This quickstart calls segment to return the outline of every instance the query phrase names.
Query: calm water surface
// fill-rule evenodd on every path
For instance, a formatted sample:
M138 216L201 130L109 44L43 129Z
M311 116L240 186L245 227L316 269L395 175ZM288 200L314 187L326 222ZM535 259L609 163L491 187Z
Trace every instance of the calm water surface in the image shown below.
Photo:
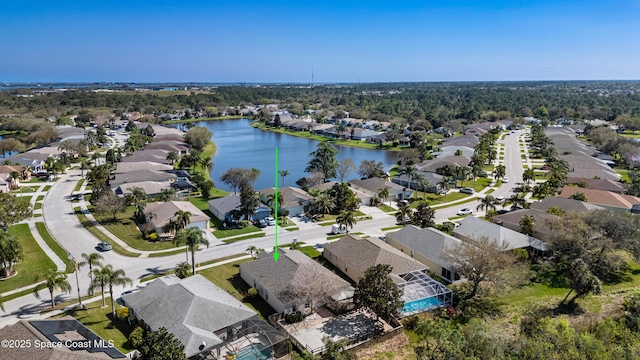
M217 151L213 159L214 165L211 176L217 187L228 191L233 190L220 181L221 174L229 168L236 167L257 168L261 170L261 174L256 183L256 190L274 186L275 180L275 148L279 148L279 171L288 170L291 174L285 178L285 186L294 185L299 178L309 176L304 171L310 158L308 154L316 149L318 141L281 134L256 129L250 126L250 120L244 119L200 122L195 125L208 128L213 134L212 140L216 143ZM338 146L338 159L351 158L357 167L362 160L374 160L383 162L386 171L397 162L398 152L385 151ZM351 179L359 177L355 171L347 179ZM281 178L278 186L282 186Z

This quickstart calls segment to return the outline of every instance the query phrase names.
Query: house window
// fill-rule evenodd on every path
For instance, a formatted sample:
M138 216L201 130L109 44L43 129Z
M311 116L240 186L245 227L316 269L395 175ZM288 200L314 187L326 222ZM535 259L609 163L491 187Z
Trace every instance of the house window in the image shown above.
M451 271L445 268L442 268L441 275L444 278L450 280L452 279L451 275Z
M345 272L348 272L348 267L345 263Z

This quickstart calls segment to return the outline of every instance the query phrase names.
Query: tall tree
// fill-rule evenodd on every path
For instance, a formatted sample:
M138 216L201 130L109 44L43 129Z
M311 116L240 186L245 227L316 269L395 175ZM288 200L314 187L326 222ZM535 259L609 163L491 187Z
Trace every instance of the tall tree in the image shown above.
M104 307L106 306L105 293L105 288L108 286L110 275L112 271L112 265L105 266L93 269L92 274L92 280L90 284L89 292L92 293L97 289L101 289L102 306Z
M194 149L201 150L208 145L211 140L213 133L206 128L200 126L196 126L186 132L184 139L185 143L191 145Z
M398 175L403 175L407 176L408 182L406 187L411 188L411 184L412 180L418 176L419 176L419 174L418 170L415 165L406 165L402 167L398 170Z
M487 212L490 210L496 210L495 202L495 198L491 195L487 195L483 198L478 198L478 201L481 203L477 206L476 210L486 210Z
M112 191L107 191L101 198L96 201L95 206L95 211L99 213L107 213L112 215L114 221L117 221L117 212L124 212L126 208L125 200L115 195Z
M494 174L494 178L497 180L501 179L505 176L506 172L506 168L503 164L499 164L495 167Z
M385 186L386 187L381 188L378 193L379 198L383 201L387 200L389 197L390 196L389 187ZM391 201L390 204L391 206Z
M187 359L184 352L185 347L184 344L165 328L162 327L157 330L145 334L142 338L142 342L138 348L139 353L140 352L143 359L166 360L185 360Z
M413 214L413 223L422 228L431 227L435 227L435 211L425 202L423 202L417 206L416 210Z
M385 173L383 163L379 161L377 162L374 160L362 160L359 166L358 170L358 174L362 177L366 178L379 177L383 177Z
M103 260L103 256L98 253L94 252L89 254L83 253L82 252L81 256L84 260L78 263L78 267L80 268L84 266L89 266L89 271L90 283L93 283L93 268L97 266L102 266L101 260ZM92 294L92 288L89 289L89 294Z
M11 277L14 273L13 266L23 259L23 249L21 244L16 237L4 231L0 231L0 262L6 277Z
M177 246L185 245L187 250L191 252L192 262L192 274L196 275L195 264L195 252L201 244L204 245L209 246L209 242L204 236L202 230L196 227L190 227L188 228L179 230L176 234L174 238L174 244Z
M341 183L344 182L345 177L346 177L354 171L356 167L354 163L350 158L346 158L341 161L340 161L338 166L336 170L338 175L338 177Z
M532 236L534 231L535 223L535 219L533 216L523 215L520 219L519 223L520 227L520 232L526 235Z
M42 282L34 288L34 294L36 298L40 299L39 291L44 289L48 289L51 297L51 304L52 308L55 307L55 299L53 294L56 289L65 293L68 293L72 291L72 288L70 284L67 279L67 275L62 272L54 270L49 270L49 272L45 275L43 284Z
M7 231L10 226L16 223L32 216L32 209L29 202L14 195L7 193L0 193L0 230Z
M282 187L286 186L285 185L285 177L289 176L290 174L291 173L287 170L281 170L279 174L282 179Z
M335 178L337 174L336 170L339 164L336 158L337 153L337 149L327 141L323 141L318 143L317 149L310 154L311 158L305 171L309 173L320 172L324 174L325 181L328 178Z
M404 225L412 220L414 214L409 204L403 202L399 202L401 203L398 203L398 210L395 215L398 222ZM407 218L409 219L407 222Z
M387 264L378 264L366 270L362 279L360 279L354 290L353 302L356 308L365 308L375 313L377 322L381 318L388 320L399 315L399 309L403 306L402 295L398 287L391 278L392 267Z
M347 231L348 232L350 228L354 228L353 227L357 222L356 216L354 211L346 210L347 211L342 211L337 217L335 222L339 225L343 225L346 227Z
M258 207L260 203L258 196L255 191L251 184L244 182L240 188L240 207L239 209L245 217L246 219L250 221L255 211Z
M133 285L133 281L127 277L125 271L121 269L114 270L110 264L102 268L102 270L108 277L108 282L109 292L111 299L112 316L115 320L116 313L115 312L115 299L113 295L113 287L118 286Z

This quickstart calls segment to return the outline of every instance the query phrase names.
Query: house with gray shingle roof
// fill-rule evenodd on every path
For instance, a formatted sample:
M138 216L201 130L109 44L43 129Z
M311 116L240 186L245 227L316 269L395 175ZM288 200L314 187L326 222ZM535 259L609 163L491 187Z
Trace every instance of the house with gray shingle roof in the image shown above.
M347 234L338 240L324 245L323 257L333 264L341 271L355 282L364 276L364 272L371 267L380 264L388 264L393 267L391 276L395 283L400 283L404 281L400 276L415 270L424 270L429 268L406 254L386 243L378 239L372 238L363 238L359 236L351 234Z
M460 226L454 229L453 235L460 240L472 242L479 241L483 238L487 238L490 242L495 243L499 246L504 246L505 250L511 250L521 248L542 251L546 251L547 247L544 242L536 238L515 231L507 228L478 218L473 216L468 216L459 222Z
M399 250L426 265L434 273L451 284L455 279L455 265L446 254L447 250L453 248L462 242L461 240L433 228L420 228L414 225L408 225L398 231L386 234L386 242Z
M258 259L240 264L240 275L249 286L257 289L261 297L266 301L279 313L291 310L305 313L312 311L315 307L324 305L330 302L344 300L345 296L351 297L354 290L350 284L298 250L287 250L281 249L279 259L275 262L271 253L262 252ZM314 285L320 287L314 291L309 291L308 287Z
M235 221L232 215L232 211L239 209L241 205L240 196L236 194L229 194L228 196L210 200L208 204L209 211L220 221ZM269 216L271 211L267 206L259 205L254 212L254 214L250 220L255 221Z
M282 196L283 204L279 204L279 208L288 210L290 216L296 216L304 212L304 208L312 198L307 192L299 188L291 187L285 187L279 188L278 191ZM275 188L271 187L272 188L266 188L258 191L260 199L262 202L269 205L269 201L268 197L273 195L275 192Z
M157 279L142 289L122 297L125 304L136 318L143 320L146 326L152 331L164 327L178 339L185 347L185 355L189 358L198 358L199 355L220 349L224 350L224 345L235 333L243 331L246 326L255 321L260 321L265 326L272 329L269 325L258 319L255 312L232 296L212 283L201 275L195 275L182 280L172 275Z
M413 190L404 187L389 181L375 177L367 179L353 180L348 181L348 186L372 196L377 196L380 190L385 187L389 188L389 200L397 201L410 198L413 194Z
M590 211L604 209L603 207L585 202L582 201L554 196L546 196L543 200L531 203L530 209L543 211L545 212L552 207L556 207L568 213L573 212L577 213Z
M109 184L112 190L116 189L120 186L129 183L135 183L145 181L150 181L167 183L167 187L177 180L177 176L172 173L164 171L148 170L139 170L137 171L131 171L120 173L116 172L112 179L110 179Z
M164 236L169 235L164 233L163 228L172 220L176 217L176 214L179 210L191 213L188 227L195 227L206 231L210 228L209 223L210 217L190 202L188 201L171 201L167 202L152 202L147 204L144 210L144 215L151 228L159 235Z

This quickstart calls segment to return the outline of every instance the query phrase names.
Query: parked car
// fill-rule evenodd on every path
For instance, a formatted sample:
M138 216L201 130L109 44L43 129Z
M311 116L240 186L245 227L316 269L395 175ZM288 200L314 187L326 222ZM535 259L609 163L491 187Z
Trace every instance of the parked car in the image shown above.
M549 168L549 166L548 165L544 165L539 169L544 170L548 170Z
M504 183L508 183L509 182L509 178L505 176L505 177L502 178L502 182Z
M495 198L494 203L497 204L503 204L506 200L507 199L503 196L499 196Z
M458 216L467 215L468 215L472 214L472 210L469 208L464 208L460 210L457 213Z
M276 223L275 219L273 217L269 217L265 219L265 220L269 226L274 226Z
M103 251L108 251L112 250L112 246L108 243L106 242L102 242L97 245L98 250Z
M480 177L488 177L488 172L484 170L483 170L479 172L478 175Z
M343 234L347 232L347 228L346 225L342 225L334 224L332 227L331 233L334 234Z
M476 191L472 188L462 188L459 190L461 193L470 194L474 194L475 192Z
M264 228L268 226L267 220L266 222L265 219L260 219L254 223L255 226L259 228Z

